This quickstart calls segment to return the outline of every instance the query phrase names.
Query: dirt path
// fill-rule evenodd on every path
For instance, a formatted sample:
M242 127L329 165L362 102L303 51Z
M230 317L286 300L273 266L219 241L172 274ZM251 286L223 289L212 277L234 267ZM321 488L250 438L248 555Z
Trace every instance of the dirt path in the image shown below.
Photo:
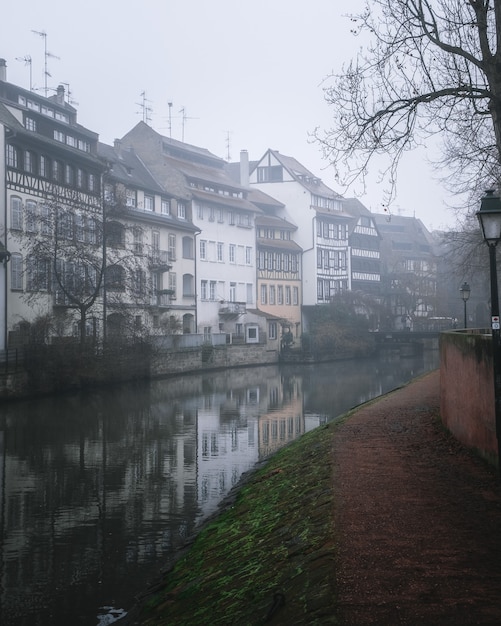
M436 371L358 411L338 429L333 444L335 470L334 487L336 506L335 517L339 546L337 578L341 623L345 625L392 624L501 624L501 480L483 462L466 452L442 430L437 420L439 397L439 372Z

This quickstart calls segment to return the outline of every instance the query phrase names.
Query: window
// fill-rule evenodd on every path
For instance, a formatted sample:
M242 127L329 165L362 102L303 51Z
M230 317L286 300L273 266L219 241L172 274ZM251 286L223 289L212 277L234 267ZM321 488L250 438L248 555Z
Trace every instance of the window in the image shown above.
M86 241L91 244L95 244L97 241L97 224L95 218L87 218L86 225L87 226L86 231Z
M14 196L11 199L11 221L10 225L11 229L16 230L22 230L23 226L22 203L21 198Z
M177 283L177 277L176 272L169 272L169 287L172 291L171 295L170 296L171 300L175 300L177 296L176 297Z
M74 181L74 173L73 169L70 165L66 165L65 168L65 183L68 185L73 185Z
M177 214L178 218L182 219L186 219L186 207L184 203L182 202L178 202L177 210Z
M154 198L153 196L145 195L144 198L144 209L147 211L153 212L154 210Z
M53 180L57 181L61 181L62 171L62 167L60 162L55 160L53 161L52 170L52 176Z
M136 191L132 189L127 188L126 191L126 206L129 207L136 207Z
M214 220L215 222L215 209L212 207L210 207L209 210L209 221L213 222Z
M168 239L168 253L169 261L175 261L176 259L176 235L174 234L169 234Z
M193 290L194 283L194 279L193 275L189 274L184 274L183 277L183 296L186 297L193 297L194 293L194 288Z
M86 141L78 139L78 149L85 152L89 152L90 150L90 144Z
M34 160L33 155L30 151L26 150L24 153L24 171L29 173L33 173L34 169Z
M117 222L109 222L107 229L107 241L110 247L124 247L125 243L125 229L123 225Z
M205 240L200 240L200 260L207 260L207 241Z
M198 207L197 211L197 215L200 220L203 220L204 218L204 210L203 205L199 204Z
M36 122L33 118L27 117L26 116L25 123L25 128L30 131L35 132L36 132L37 128Z
M16 148L10 144L7 144L7 151L6 156L7 166L9 167L18 168L18 152Z
M293 305L297 306L299 303L299 292L298 287L293 287Z
M133 243L134 253L138 255L142 254L143 250L143 233L141 228L135 227L133 230Z
M154 252L158 252L160 248L160 235L159 231L152 231L152 248Z
M42 204L40 207L40 214L39 218L40 224L40 233L48 236L51 232L51 216L50 209L48 205Z
M201 300L207 300L208 298L208 281L206 280L202 280L201 283Z
M92 192L96 190L96 178L94 174L89 174L88 179L88 190Z
M257 167L257 174L258 182L283 182L283 170L281 165L275 165L277 166Z
M286 305L291 305L291 288L290 286L286 286L285 289L285 301Z
M235 215L233 211L229 211L228 214L228 221L230 225L235 225Z
M246 265L252 265L252 248L250 247L246 247L245 252L245 259Z
M75 137L71 136L67 135L69 136L66 136L66 144L72 147L77 147L77 140Z
M27 261L27 289L30 291L48 291L49 287L49 263L48 259L30 257Z
M11 271L11 290L23 290L23 262L22 255L17 253L13 253L11 257L10 265Z
M106 268L106 286L108 290L113 291L125 291L125 272L124 268L118 265L111 265Z
M281 285L280 284L277 288L277 301L278 305L283 305L284 301L283 290L283 286Z
M27 200L25 204L26 224L26 232L36 232L37 228L37 205L36 201L31 200Z
M277 328L277 323L275 322L270 322L268 326L268 338L271 340L276 340L278 335Z
M267 304L267 285L261 285L261 304Z
M188 259L193 259L193 239L190 237L186 236L182 238L183 258Z
M229 244L229 262L234 264L235 262L236 264L236 245L234 244Z
M224 244L221 242L217 242L217 261L220 262L224 262Z
M216 281L210 281L209 286L209 299L212 301L216 300Z
M269 304L271 305L275 305L276 303L275 287L274 285L270 285L269 290Z
M236 302L236 283L234 282L230 282L229 299L230 302Z
M84 173L82 169L81 168L77 168L76 182L77 186L77 187L82 188L84 183Z
M54 138L55 140L60 142L65 143L65 135L63 132L56 130L54 130Z
M223 209L218 209L218 221L219 223L223 223L224 219Z
M170 201L165 199L162 199L161 202L161 213L164 215L170 215Z
M48 177L49 173L49 162L47 158L47 157L42 155L39 159L39 175L42 177Z
M246 286L246 302L247 304L251 304L253 303L254 289L253 284L251 283L247 283Z

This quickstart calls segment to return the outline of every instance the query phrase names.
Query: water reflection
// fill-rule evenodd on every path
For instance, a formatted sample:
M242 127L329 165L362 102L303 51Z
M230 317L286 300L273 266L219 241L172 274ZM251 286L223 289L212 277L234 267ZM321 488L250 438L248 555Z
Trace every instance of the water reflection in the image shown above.
M237 369L135 385L124 385L110 390L13 403L0 407L0 623L13 625L108 624L130 607L134 596L167 564L182 541L208 516L247 470L285 444L309 430L437 365L437 353L427 353L419 359L361 360L310 366Z

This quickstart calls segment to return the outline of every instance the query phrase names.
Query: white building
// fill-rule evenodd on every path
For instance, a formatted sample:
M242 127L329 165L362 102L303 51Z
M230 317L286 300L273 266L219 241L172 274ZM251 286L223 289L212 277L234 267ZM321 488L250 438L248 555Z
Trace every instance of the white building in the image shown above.
M197 238L196 263L197 331L206 335L221 332L230 333L246 337L248 323L255 329L255 321L249 323L246 317L246 309L255 306L256 292L256 263L254 215L261 211L247 199L247 189L232 180L225 170L225 162L205 149L183 143L161 135L141 121L122 138L123 147L132 146L164 189L183 206L184 218L201 230Z
M285 218L298 227L293 238L303 250L303 269L302 274L303 306L328 303L335 294L351 288L350 260L348 239L350 222L354 218L343 211L343 199L304 167L295 158L285 156L274 150L268 150L263 157L251 167L249 183L285 204Z

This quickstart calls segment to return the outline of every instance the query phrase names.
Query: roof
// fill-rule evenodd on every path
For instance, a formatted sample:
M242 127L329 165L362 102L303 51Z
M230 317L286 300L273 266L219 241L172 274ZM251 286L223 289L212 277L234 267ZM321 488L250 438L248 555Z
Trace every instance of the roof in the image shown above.
M165 194L164 190L157 182L145 165L134 151L126 150L99 142L98 145L98 155L111 164L110 176L117 181L129 186L133 186L159 194Z
M279 239L257 238L257 246L260 248L271 248L277 250L286 250L294 252L302 252L302 247L294 241L285 239Z
M317 195L334 198L341 199L341 196L322 182L320 178L316 176L298 161L295 158L283 155L277 150L268 150L276 158L295 180L312 193ZM256 167L258 162L253 162L252 172Z

